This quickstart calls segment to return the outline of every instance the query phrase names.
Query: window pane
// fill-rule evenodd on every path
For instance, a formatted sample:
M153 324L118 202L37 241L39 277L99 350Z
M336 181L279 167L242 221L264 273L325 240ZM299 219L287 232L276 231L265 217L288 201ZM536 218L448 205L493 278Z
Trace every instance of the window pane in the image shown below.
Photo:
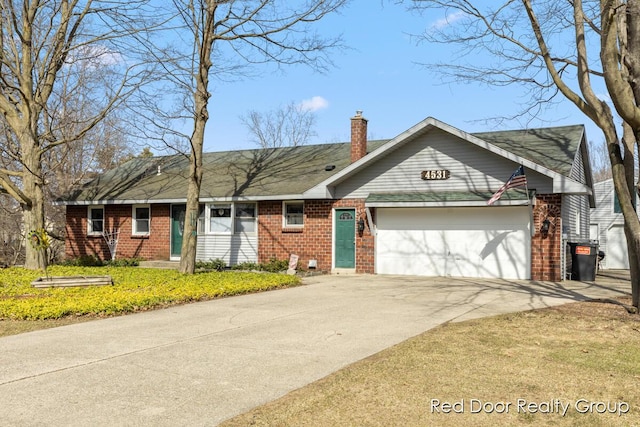
M290 225L303 225L304 218L303 215L303 203L286 203L285 206L285 225L289 226Z
M227 233L231 231L231 218L223 218L225 217L216 218L212 217L210 220L210 231L213 233Z
M136 232L139 233L148 233L149 231L149 224L148 220L136 220Z
M103 208L91 208L89 211L89 233L102 233L104 229L104 212Z
M236 207L235 214L237 218L255 218L255 204L251 204L239 203L241 204L236 204Z
M201 204L199 207L199 214L197 226L197 233L202 234L203 232L204 234L206 221L205 206Z
M255 203L237 203L235 206L235 216L234 233L255 233L256 223L255 219L256 207Z
M92 220L92 228L91 232L96 232L100 233L103 232L103 220Z
M145 208L136 208L136 219L143 220L148 220L149 218L149 208L147 207L143 207Z
M235 233L255 233L255 218L237 218L235 222Z
M104 212L102 208L93 208L90 210L91 214L91 219L94 220L100 220L104 219Z
M215 233L230 233L231 231L232 220L231 215L231 204L211 204L210 207L210 232Z

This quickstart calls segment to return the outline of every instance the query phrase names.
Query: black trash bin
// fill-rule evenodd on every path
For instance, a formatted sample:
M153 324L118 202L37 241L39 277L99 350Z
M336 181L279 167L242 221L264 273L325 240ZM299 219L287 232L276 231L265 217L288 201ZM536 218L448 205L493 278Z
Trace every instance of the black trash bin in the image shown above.
M595 281L596 275L596 270L598 251L598 246L596 243L588 242L568 242L570 248L572 264L571 269L571 279L579 281Z

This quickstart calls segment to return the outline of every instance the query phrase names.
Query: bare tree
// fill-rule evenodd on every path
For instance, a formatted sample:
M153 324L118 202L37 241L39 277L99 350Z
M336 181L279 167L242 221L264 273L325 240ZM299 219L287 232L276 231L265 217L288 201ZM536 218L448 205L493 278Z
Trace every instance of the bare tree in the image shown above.
M185 109L189 111L193 130L188 140L190 167L186 207L186 217L181 257L180 270L185 273L193 273L195 266L197 239L196 227L199 210L199 196L202 177L202 156L205 128L209 117L208 106L211 96L210 90L211 80L215 78L222 79L233 74L235 79L245 73L249 74L251 67L259 64L274 63L280 66L299 64L307 65L316 70L326 70L331 63L327 55L330 50L340 46L340 38L324 38L313 31L312 25L342 7L349 0L173 0L179 16L181 32L180 39L190 50L185 54L179 49L173 52L172 59L162 61L175 85L186 95L183 99Z
M300 104L292 102L280 108L262 113L255 110L250 110L246 115L241 116L241 120L251 136L254 143L261 148L293 147L307 144L316 133L313 129L316 121L316 116L314 112Z
M589 141L589 159L590 157L594 182L600 182L612 178L611 169L611 164L610 162L606 144L604 142L598 143L594 143L593 141Z
M422 12L431 9L445 10L448 17L426 30L420 37L422 41L445 43L452 48L459 47L454 63L434 64L439 72L454 80L481 82L491 85L520 85L527 91L530 101L520 113L533 115L560 96L570 101L602 130L607 147L615 189L618 194L624 218L630 261L633 305L638 308L640 301L640 222L634 208L631 195L636 190L634 180L635 152L640 129L640 48L640 2L636 0L603 0L539 1L523 0L485 3L471 0L406 0L412 10ZM486 60L476 62L465 61L465 57L476 53L482 54ZM597 94L606 92L614 108L610 107L607 100ZM622 139L616 124L622 122Z
M148 78L154 75L135 58L139 40L133 39L148 29L149 21L145 16L148 0L113 1L75 0L46 1L26 0L19 2L0 0L0 119L4 137L0 142L2 153L8 160L0 168L0 186L20 205L23 217L23 232L45 228L45 212L46 158L51 151L66 144L83 139ZM26 245L25 267L33 269L44 268L43 262L31 245ZM81 71L88 66L93 67L93 84L88 84L82 79L88 75ZM79 105L75 106L69 102L60 102L62 93L73 94ZM80 111L79 106L93 105L91 111ZM66 90L61 90L61 85L67 85Z

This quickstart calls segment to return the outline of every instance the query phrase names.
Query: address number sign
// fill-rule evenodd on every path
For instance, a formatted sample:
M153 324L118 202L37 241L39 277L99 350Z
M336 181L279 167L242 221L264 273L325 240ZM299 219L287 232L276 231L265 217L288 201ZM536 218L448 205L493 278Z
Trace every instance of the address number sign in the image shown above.
M426 170L421 172L421 178L424 180L445 180L450 178L450 171L448 170Z

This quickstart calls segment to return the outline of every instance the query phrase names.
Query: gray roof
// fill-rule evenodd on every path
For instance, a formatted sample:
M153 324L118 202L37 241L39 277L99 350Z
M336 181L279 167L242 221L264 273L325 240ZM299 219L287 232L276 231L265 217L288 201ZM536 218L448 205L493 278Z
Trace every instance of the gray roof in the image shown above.
M584 133L584 125L567 126L533 129L475 133L471 134L504 150L543 166L562 175L569 176Z
M330 178L350 165L350 142L270 149L259 149L204 153L203 158L203 179L200 196L204 201L209 198L264 199L299 195ZM189 159L183 155L145 158L135 158L76 189L59 200L61 204L76 203L128 203L150 201L178 201L186 199ZM568 176L584 133L584 126L578 125L551 128L477 133L471 134L518 156L532 161L558 173ZM388 140L368 141L367 151L372 152L384 145Z
M200 198L264 198L281 195L298 195L350 165L350 143L337 143L272 149L260 149L204 153L203 158L203 176ZM105 202L185 200L188 184L189 159L182 155L169 156L132 159L119 167L103 174L62 198L60 202L88 201ZM384 144L387 140L368 141L367 152L373 151Z

